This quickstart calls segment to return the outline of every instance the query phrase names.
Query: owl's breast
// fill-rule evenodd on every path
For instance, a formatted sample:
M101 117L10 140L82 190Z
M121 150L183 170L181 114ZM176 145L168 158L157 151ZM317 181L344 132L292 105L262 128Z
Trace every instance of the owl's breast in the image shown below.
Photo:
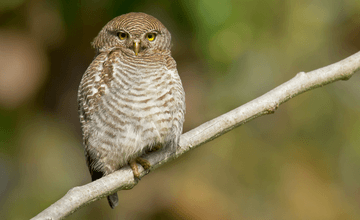
M174 139L175 135L173 130L174 122L174 113L176 109L176 102L179 101L174 95L175 89L173 85L171 72L163 68L142 70L141 68L126 68L114 67L113 80L105 88L105 94L102 95L97 114L98 119L96 124L101 126L115 137L115 141L114 145L125 147L130 146L136 149L154 145L157 143L162 143Z

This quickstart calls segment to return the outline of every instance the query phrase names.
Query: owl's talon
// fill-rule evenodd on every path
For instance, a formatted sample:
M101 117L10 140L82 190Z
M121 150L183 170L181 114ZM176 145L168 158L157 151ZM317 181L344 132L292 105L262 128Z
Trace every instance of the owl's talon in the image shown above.
M151 165L149 161L140 157L138 157L137 159L136 157L136 162L140 164L145 170L149 170L151 167Z
M158 144L154 146L149 150L149 152L153 152L158 150L162 148L162 145L160 144Z
M135 159L132 159L129 163L130 166L133 171L134 176L135 180L140 180L140 173L138 169L137 163L139 163L145 170L149 172L149 170L151 167L151 165L149 161L140 157L139 157Z
M133 172L135 179L141 180L140 179L140 174L138 170L138 167L136 163L136 159L135 161L134 159L130 161L129 164L131 168L133 171Z

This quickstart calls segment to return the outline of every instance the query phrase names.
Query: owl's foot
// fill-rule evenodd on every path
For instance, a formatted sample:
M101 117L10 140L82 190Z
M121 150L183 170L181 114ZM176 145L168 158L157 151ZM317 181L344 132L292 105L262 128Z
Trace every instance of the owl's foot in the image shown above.
M137 158L132 160L129 163L130 166L133 171L134 176L135 178L140 180L140 175L137 164L138 162L145 170L149 170L151 166L150 162L147 160L140 157Z
M140 157L138 157L137 159L136 157L136 162L138 163L146 170L150 169L151 165L149 161Z
M163 146L160 144L158 144L154 146L149 150L145 152L148 153L154 152L162 148Z

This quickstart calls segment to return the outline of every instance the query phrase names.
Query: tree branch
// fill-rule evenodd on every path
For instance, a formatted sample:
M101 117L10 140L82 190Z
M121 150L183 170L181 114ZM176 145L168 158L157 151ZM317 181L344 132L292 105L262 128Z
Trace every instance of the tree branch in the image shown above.
M216 138L229 131L247 122L260 116L272 113L277 109L279 105L300 94L309 90L340 80L348 80L360 67L360 52L336 63L307 73L303 72L298 73L295 77L258 98L214 119L209 121L186 133L181 135L179 146L175 153L164 150L152 153L144 157L152 164L151 171L170 161L175 159L190 150ZM134 179L132 171L128 166L100 179L91 183L71 189L59 200L33 218L33 220L42 219L62 219L89 203L100 199L120 190L133 188L137 183ZM142 177L148 173L140 166L138 167Z

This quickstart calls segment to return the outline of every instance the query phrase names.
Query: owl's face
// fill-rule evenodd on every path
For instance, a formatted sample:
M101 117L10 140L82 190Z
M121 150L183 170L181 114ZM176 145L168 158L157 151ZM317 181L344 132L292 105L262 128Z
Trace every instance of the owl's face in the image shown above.
M170 50L171 36L169 32L162 23L152 16L142 13L127 13L129 14L122 15L115 18L105 25L98 35L94 40L92 44L97 51L100 52L106 50L121 49L130 56L142 56L158 52Z

